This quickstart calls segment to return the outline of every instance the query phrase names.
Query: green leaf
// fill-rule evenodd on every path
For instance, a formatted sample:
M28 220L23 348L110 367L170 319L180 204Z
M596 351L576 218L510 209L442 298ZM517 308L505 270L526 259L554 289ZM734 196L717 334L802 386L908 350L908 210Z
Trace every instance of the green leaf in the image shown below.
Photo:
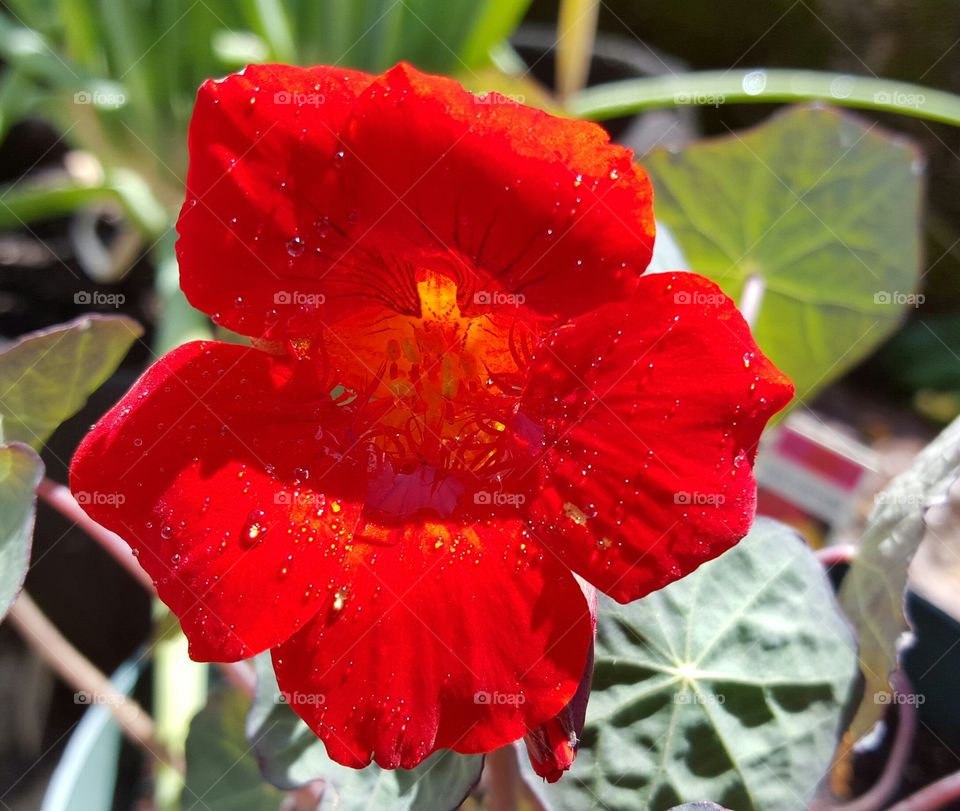
M267 811L279 809L286 795L263 780L244 734L244 718L250 700L239 690L230 689L210 696L206 707L197 714L192 721L186 743L187 774L181 805L182 809L217 809L221 811Z
M42 478L44 469L41 460L33 450L19 443L0 446L0 619L5 617L22 587L28 568L35 516L36 488Z
M0 412L7 441L20 441L38 449L60 424L79 410L90 395L113 373L135 339L142 335L142 327L127 317L88 315L63 325L24 336L0 354Z
M603 603L599 616L593 688L580 750L572 769L555 785L532 784L550 809L561 811L662 809L707 798L738 811L801 811L828 767L840 732L842 710L857 675L855 645L820 563L792 530L771 520L758 520L750 534L737 546L680 581L627 606Z
M657 151L645 160L655 186L657 214L671 229L694 271L712 278L737 302L749 277L758 277L765 292L753 329L759 345L796 384L799 398L807 398L861 360L898 326L918 284L922 161L910 145L853 116L824 108L796 107L745 133L698 142L680 152Z
M361 770L344 767L330 760L322 743L282 698L277 686L269 653L255 658L258 677L258 687L247 721L247 735L251 739L265 778L279 787L291 789L319 779L325 783L324 799L340 811L450 811L458 807L479 779L483 764L483 755L462 755L449 751L437 752L413 770L384 770L373 764Z
M876 496L866 529L840 591L840 602L859 634L860 660L866 683L863 698L852 723L851 733L858 738L866 734L883 715L888 702L883 699L889 691L888 675L897 665L897 642L908 628L903 611L908 568L925 534L925 515L931 506L945 502L950 488L960 477L960 419L957 419L918 455L912 466Z

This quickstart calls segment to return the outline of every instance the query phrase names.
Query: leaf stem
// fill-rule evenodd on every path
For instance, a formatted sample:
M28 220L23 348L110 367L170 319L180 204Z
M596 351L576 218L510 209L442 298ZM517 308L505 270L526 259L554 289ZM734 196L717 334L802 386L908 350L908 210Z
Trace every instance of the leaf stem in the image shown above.
M645 110L682 105L717 106L722 104L820 101L832 104L899 114L960 126L960 96L910 83L885 79L806 70L770 69L766 70L703 71L610 82L585 89L570 98L567 110L572 116L600 120L634 114Z
M100 703L105 706L128 738L143 749L149 756L177 773L183 773L185 769L183 758L175 755L158 739L154 722L135 700L119 691L105 674L98 669L66 639L24 590L11 608L9 619L35 651L63 680L83 695L84 703Z
M154 592L153 581L136 560L127 544L122 538L91 519L74 498L68 488L45 477L38 486L37 493L42 500L81 529L101 546L104 550L148 591Z
M887 811L933 811L941 808L950 801L960 798L960 771L951 774L929 785L913 795L890 807Z

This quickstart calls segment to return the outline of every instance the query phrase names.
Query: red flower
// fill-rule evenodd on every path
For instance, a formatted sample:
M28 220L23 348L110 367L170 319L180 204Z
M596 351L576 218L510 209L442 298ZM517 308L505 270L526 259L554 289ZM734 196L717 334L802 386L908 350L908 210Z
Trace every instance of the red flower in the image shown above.
M255 339L253 347L211 342L186 344L159 360L83 441L70 471L73 490L109 494L86 505L90 515L128 540L166 603L178 614L197 660L236 660L271 648L280 686L338 763L412 767L437 748L480 753L533 732L568 705L581 681L592 637L590 613L574 571L620 601L633 600L682 576L734 544L751 524L756 496L750 464L762 426L791 397L790 383L761 355L732 303L709 280L687 273L643 276L655 234L649 182L627 149L611 145L599 126L551 116L401 65L379 77L338 69L258 66L201 88L191 127L187 199L179 222L181 283L190 300L224 326Z

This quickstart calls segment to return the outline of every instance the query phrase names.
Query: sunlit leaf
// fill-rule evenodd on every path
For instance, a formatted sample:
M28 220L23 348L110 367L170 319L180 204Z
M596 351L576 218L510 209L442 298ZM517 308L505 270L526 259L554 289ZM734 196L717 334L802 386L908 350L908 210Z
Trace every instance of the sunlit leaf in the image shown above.
M127 317L88 315L63 325L24 336L0 354L0 410L6 440L23 442L38 449L60 424L79 410L89 397L115 370L133 343L142 333L142 327Z
M657 217L667 223L689 262L689 269L712 278L738 303L748 277L759 277L765 293L753 327L759 345L796 384L799 398L806 398L861 360L895 329L912 303L918 282L922 161L911 145L854 116L825 108L799 107L787 110L755 129L695 143L680 152L656 151L644 161L655 185Z
M527 767L530 783L552 811L663 809L706 798L739 811L801 811L828 767L840 732L842 712L856 676L856 650L850 629L839 610L821 565L790 528L762 519L739 545L685 578L637 602L622 606L606 602L600 610L593 686L580 751L572 769L556 784L542 784Z

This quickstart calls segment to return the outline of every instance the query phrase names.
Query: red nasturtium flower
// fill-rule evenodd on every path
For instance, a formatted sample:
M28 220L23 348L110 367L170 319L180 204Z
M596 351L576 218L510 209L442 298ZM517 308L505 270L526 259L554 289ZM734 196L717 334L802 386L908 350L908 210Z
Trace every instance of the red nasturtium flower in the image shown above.
M401 65L380 76L326 67L256 66L201 88L191 126L187 197L179 220L181 284L190 301L223 326L254 339L252 345L192 342L164 356L94 428L76 453L71 473L73 491L121 493L125 498L90 499L89 515L126 539L187 633L195 660L231 661L271 649L279 685L338 763L412 768L436 749L485 752L530 733L540 769L555 778L572 758L573 722L560 715L578 690L592 645L592 616L574 573L621 602L643 597L725 551L748 531L754 512L753 454L763 425L791 397L791 385L758 350L742 317L713 283L692 273L644 274L655 241L651 186L642 169L596 125L553 117L493 94L478 98L454 82Z

